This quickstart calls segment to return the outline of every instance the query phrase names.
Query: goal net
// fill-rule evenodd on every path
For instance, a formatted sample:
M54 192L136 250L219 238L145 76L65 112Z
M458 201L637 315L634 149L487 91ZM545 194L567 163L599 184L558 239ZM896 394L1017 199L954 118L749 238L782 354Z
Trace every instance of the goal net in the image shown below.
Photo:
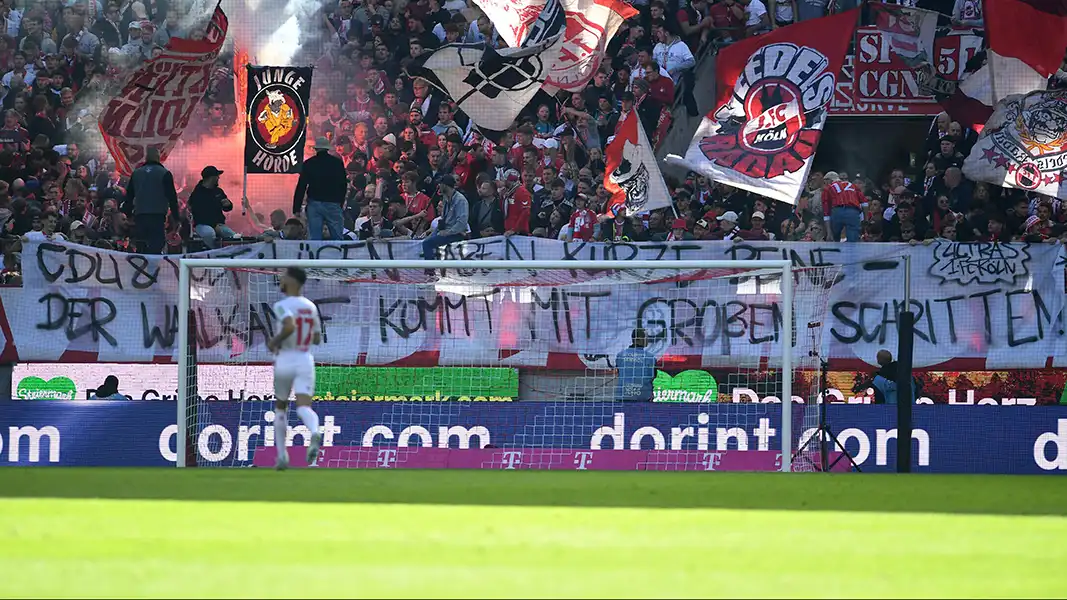
M271 306L282 297L278 278L287 266L304 267L309 278L303 294L317 303L323 323L322 343L315 347L315 410L319 413L325 443L317 467L692 470L818 470L819 443L797 444L815 431L822 384L823 329L830 289L840 275L838 267L791 268L787 261L305 261L186 259L181 267L178 466L272 466L281 441L274 439L275 404L268 339L279 330ZM306 464L303 449L311 435L292 414L285 444L293 466Z

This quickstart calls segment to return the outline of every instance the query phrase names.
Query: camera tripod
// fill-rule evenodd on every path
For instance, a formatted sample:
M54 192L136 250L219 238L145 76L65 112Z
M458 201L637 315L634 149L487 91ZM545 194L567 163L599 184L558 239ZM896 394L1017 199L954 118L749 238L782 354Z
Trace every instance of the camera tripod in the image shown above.
M824 472L831 472L839 461L847 457L853 471L861 473L861 468L847 451L831 428L827 418L826 406L827 402L825 395L829 388L827 375L828 367L827 361L820 359L821 370L820 379L820 385L823 395L823 400L819 404L819 423L815 432L794 452L794 457L798 456L807 448L818 440L819 445L820 461L817 470ZM829 447L832 443L832 448L839 449L841 454L830 463L829 458ZM813 351L811 356L818 356L817 352Z

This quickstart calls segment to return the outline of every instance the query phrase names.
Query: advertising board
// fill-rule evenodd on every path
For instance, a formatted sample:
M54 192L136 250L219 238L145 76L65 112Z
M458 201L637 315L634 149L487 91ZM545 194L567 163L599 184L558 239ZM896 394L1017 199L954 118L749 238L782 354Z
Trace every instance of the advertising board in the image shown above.
M457 450L495 448L562 452L624 450L691 452L774 451L780 429L779 411L770 408L758 414L729 405L583 403L504 403L436 404L384 402L319 403L326 448L396 449L431 448ZM175 460L176 404L172 402L89 401L85 402L44 401L36 402L0 401L0 465L125 466L173 466ZM964 410L942 405L914 407L913 469L918 472L971 473L1067 474L1067 406L1025 408L981 405ZM197 423L194 446L201 466L252 466L257 447L273 447L271 402L219 403L207 404ZM865 472L892 471L895 459L895 407L830 404L827 416L838 438ZM813 435L813 428L796 427L797 442ZM303 441L298 426L290 429L290 440L300 445ZM490 468L506 468L495 462Z

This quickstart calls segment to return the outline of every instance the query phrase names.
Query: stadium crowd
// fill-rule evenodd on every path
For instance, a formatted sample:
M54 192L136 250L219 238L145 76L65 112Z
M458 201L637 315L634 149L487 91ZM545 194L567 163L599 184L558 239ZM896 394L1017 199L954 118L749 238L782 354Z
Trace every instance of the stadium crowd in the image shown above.
M657 0L634 2L641 14L625 23L608 47L609 56L583 93L541 94L501 140L488 141L471 128L469 117L421 79L409 77L406 70L413 58L453 41L501 43L490 22L472 3L458 0L340 0L327 8L320 25L324 34L303 45L293 63L316 65L309 119L308 145L342 159L346 173L342 221L309 233L305 219L279 209L266 216L253 211L256 202L214 189L219 170L205 164L202 183L178 181L177 211L164 222L166 253L200 249L228 238L319 239L339 236L355 239L518 234L549 238L616 241L723 240L897 241L919 243L934 239L1056 241L1067 233L1067 209L1057 200L965 180L960 169L978 134L939 114L917 154L921 162L876 175L814 170L797 206L772 201L692 174L682 181L668 180L674 207L640 215L603 216L610 193L603 187L604 149L622 115L634 109L652 144L661 143L677 110L697 114L692 92L694 67L703 56L739 39L822 14L808 2L747 0ZM182 31L183 0L0 0L0 63L3 124L0 128L0 231L5 232L4 282L17 281L22 241L59 238L119 250L145 249L134 228L129 180L118 173L95 128L101 103L84 101L117 93L125 76ZM220 56L210 89L182 138L194 142L229 136L237 121L232 50ZM979 0L929 3L943 12L945 22L981 22ZM235 226L234 204L243 204L257 232ZM1067 85L1067 61L1051 84Z

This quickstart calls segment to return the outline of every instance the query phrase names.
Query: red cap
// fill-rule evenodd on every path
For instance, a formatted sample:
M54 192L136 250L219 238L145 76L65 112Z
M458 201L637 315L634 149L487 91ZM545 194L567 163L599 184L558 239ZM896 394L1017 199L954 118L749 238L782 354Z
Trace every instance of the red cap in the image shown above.
M676 218L673 222L672 229L687 229L687 221L683 218Z

